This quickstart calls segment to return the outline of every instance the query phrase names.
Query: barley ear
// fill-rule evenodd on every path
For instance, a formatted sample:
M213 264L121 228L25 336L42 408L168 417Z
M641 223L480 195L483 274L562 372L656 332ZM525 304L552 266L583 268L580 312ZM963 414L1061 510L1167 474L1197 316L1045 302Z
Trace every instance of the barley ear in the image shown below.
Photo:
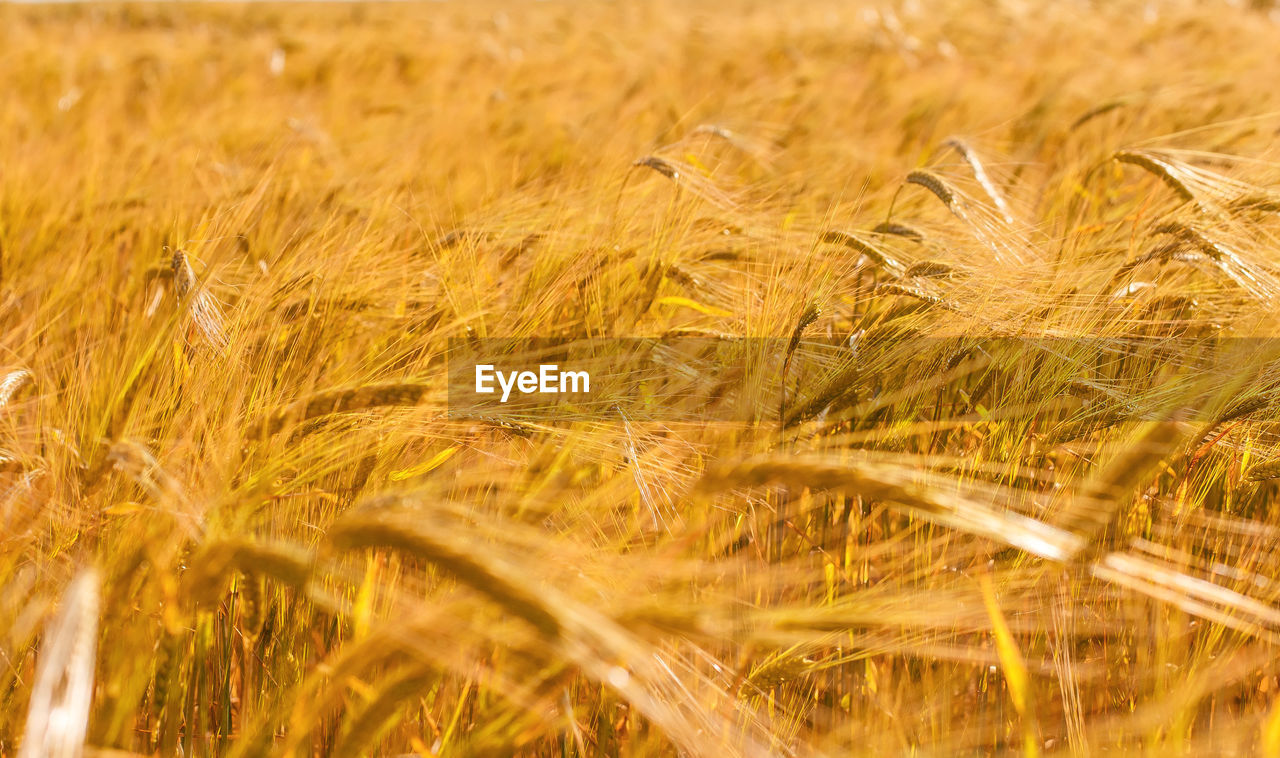
M864 255L887 273L894 276L900 275L903 270L903 265L883 250L869 243L852 233L834 229L824 232L819 241L825 243L842 245Z
M52 623L46 628L29 703L26 728L17 758L78 758L83 754L93 690L99 610L99 580L96 570L87 569L74 579L64 593L60 611Z
M205 287L201 287L184 250L175 250L171 262L174 278L176 295L181 302L187 303L188 313L192 326L200 335L205 343L217 352L221 352L227 348L228 342L223 311L216 298Z
M560 620L547 606L546 598L528 581L528 577L498 558L476 550L476 546L457 539L443 524L424 523L420 518L411 520L380 514L357 514L349 515L338 521L329 531L330 542L341 551L378 547L400 550L435 564L452 574L459 582L486 597L513 615L522 618L549 638L558 638L562 631Z
M943 144L957 151L969 165L977 181L1007 223L1012 223L1014 219L1006 201L988 175L983 164L966 142L956 136L945 140Z
M420 692L427 690L435 679L429 672L415 669L394 678L382 686L375 698L356 713L349 723L335 750L333 755L360 755L396 722L405 702Z
M923 232L911 226L899 223L891 222L883 222L878 224L871 230L874 234L903 237L919 242L923 242L925 238Z
M1134 151L1119 151L1112 156L1116 161L1140 167L1159 178L1184 201L1194 201L1195 197L1189 188L1176 176L1173 166L1160 158L1144 152Z
M1131 501L1135 489L1155 475L1162 463L1174 454L1184 436L1176 420L1145 421L1137 435L1116 455L1082 485L1071 507L1059 520L1058 526L1081 536L1090 544L1095 543L1105 530ZM1092 551L1087 549L1083 553L1093 555Z
M791 336L787 347L782 370L782 385L781 389L782 397L779 412L779 420L785 423L787 406L786 383L793 354L799 345L805 329L820 317L821 311L820 307L816 302L810 301L803 312Z
M1276 479L1280 479L1280 458L1274 458L1259 463L1252 466L1245 472L1245 479L1252 482L1262 482Z
M905 271L905 277L910 278L940 278L950 276L954 271L953 267L943 262L925 260L913 264Z
M0 381L0 409L5 406L28 384L32 382L32 374L25 369L17 369L7 373Z
M954 191L942 178L931 172L924 170L914 170L907 175L904 183L922 186L933 194L956 215L962 215L957 195Z

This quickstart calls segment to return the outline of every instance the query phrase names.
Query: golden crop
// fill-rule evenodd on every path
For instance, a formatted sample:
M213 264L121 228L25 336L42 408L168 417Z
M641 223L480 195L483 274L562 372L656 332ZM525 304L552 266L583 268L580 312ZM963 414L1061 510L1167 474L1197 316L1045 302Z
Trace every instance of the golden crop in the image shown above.
M0 6L0 756L659 755L1280 755L1280 334L1280 18L1268 3L719 1L417 3ZM705 377L718 397L760 409L753 423L448 416L446 370L450 341L491 338L772 337L785 346L784 370Z

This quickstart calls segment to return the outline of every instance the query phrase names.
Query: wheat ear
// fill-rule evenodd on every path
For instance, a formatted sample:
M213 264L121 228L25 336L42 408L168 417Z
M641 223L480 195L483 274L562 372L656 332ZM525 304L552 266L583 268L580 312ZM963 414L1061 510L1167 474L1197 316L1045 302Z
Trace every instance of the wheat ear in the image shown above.
M1159 470L1160 464L1173 454L1183 436L1176 421L1161 420L1145 422L1134 439L1104 466L1083 483L1069 509L1059 518L1058 525L1084 538L1092 547L1118 514L1131 500L1136 486L1146 482Z
M189 562L190 568L183 578L184 586L192 598L198 601L213 600L219 595L232 571L238 571L251 575L270 577L290 586L304 587L311 573L312 556L300 547L284 543L263 543L234 538L211 542L201 547Z
M960 309L950 302L941 297L923 291L915 287L896 283L882 283L875 288L875 292L914 298L928 304L946 309L955 312L960 312Z
M961 218L965 217L957 194L942 178L933 173L926 170L913 170L906 176L905 183L921 186L928 190L933 194L954 214Z

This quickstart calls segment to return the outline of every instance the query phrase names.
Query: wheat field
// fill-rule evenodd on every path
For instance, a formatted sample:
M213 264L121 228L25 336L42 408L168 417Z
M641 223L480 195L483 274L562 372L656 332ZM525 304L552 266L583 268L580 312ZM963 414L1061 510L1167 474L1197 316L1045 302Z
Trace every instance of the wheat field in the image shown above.
M0 756L1042 756L1280 754L1280 93L1280 14L1269 3L751 0L490 1L397 4L0 5ZM732 420L458 414L446 368L458 345L498 340L690 340L777 340L785 368L734 374L704 362L694 376L751 412Z

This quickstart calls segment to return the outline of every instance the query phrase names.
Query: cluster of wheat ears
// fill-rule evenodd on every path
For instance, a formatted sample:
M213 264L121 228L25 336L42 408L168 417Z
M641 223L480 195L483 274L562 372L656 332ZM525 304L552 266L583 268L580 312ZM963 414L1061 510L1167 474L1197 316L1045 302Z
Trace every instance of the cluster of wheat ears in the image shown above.
M566 755L1280 755L1280 130L1276 51L1280 22L1264 3L706 2L482 2L449 4L0 6L0 568L0 756ZM451 339L777 338L787 355L748 419L712 422L450 416L445 368ZM724 398L749 390L717 375Z

